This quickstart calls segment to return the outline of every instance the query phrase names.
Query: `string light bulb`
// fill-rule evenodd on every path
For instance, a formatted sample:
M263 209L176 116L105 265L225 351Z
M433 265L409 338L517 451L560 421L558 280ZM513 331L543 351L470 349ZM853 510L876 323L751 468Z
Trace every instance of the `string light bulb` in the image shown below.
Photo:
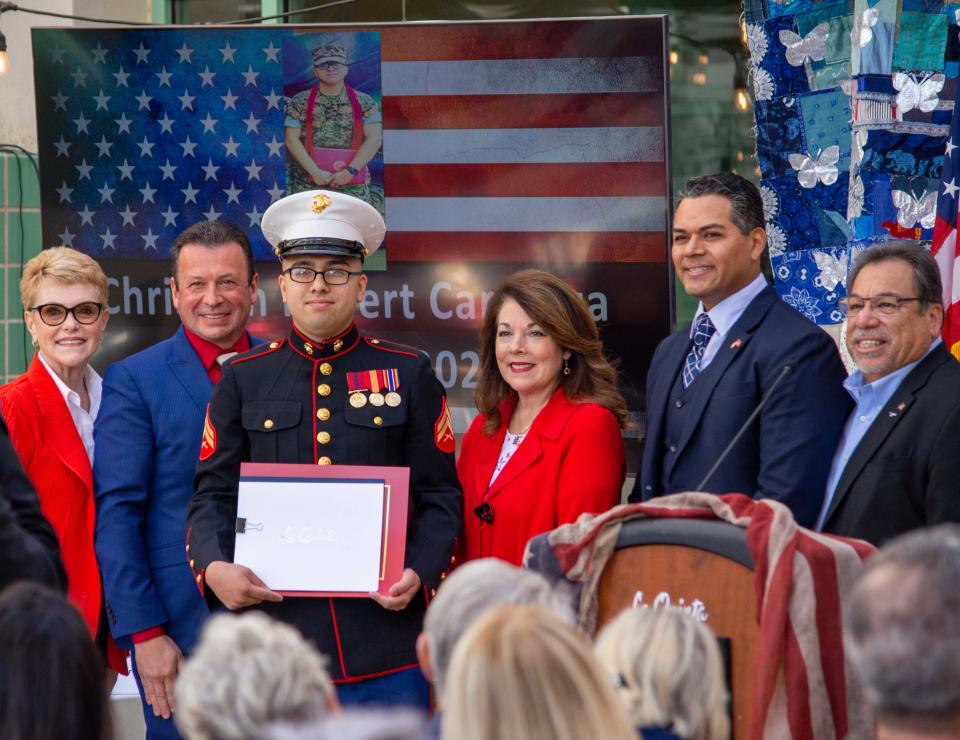
M750 109L751 103L746 85L746 80L740 65L739 60L735 58L734 93L734 103L736 108L739 112L744 113Z
M4 76L7 73L9 66L7 51L6 40L4 34L0 30L0 77Z

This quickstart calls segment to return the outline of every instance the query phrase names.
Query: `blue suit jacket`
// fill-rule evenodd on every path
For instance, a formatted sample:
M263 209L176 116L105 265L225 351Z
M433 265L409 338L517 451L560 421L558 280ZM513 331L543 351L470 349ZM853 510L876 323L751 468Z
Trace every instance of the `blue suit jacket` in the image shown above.
M789 361L795 368L784 377L761 412L704 488L711 493L737 492L778 500L790 507L799 525L813 527L821 506L832 457L852 403L842 384L846 373L832 338L782 301L770 287L752 301L729 332L714 359L692 385L676 452L665 448L664 433L668 397L692 344L688 329L680 330L661 342L652 358L647 384L647 432L641 471L629 500L646 500L661 495L695 489Z
M193 479L200 446L205 412L213 387L205 370L181 327L173 337L112 365L104 375L103 396L95 428L95 495L96 507L95 548L101 569L111 632L118 643L130 648L132 634L161 624L185 654L193 646L201 623L208 611L192 575L185 550L186 509L193 495ZM252 345L261 342L251 337Z

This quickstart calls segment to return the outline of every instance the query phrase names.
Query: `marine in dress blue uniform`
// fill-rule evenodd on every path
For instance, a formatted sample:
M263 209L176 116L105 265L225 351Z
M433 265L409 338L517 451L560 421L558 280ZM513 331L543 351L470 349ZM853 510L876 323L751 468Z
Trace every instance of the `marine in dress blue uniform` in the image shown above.
M209 406L195 482L196 492L188 511L188 552L197 583L211 607L256 608L297 627L331 659L329 668L344 702L373 700L382 703L423 703L429 696L416 666L415 644L428 599L452 564L455 540L462 521L462 496L454 465L454 438L445 396L426 356L414 348L360 334L351 318L367 282L359 271L363 258L379 246L385 231L379 212L361 200L331 191L307 191L280 200L264 213L262 228L282 262L281 288L294 322L289 336L233 358L226 364ZM404 576L385 598L288 598L281 601L248 569L232 563L240 462L406 466L410 467L410 506Z

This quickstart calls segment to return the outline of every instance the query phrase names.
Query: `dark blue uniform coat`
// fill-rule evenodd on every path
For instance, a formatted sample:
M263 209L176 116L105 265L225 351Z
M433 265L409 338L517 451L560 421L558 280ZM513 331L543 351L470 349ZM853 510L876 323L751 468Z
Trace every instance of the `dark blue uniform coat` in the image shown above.
M462 496L455 469L451 431L444 422L448 417L444 392L425 355L410 347L360 335L353 325L342 335L317 344L294 329L289 337L235 357L227 363L210 402L209 423L217 441L200 455L195 482L196 492L188 512L188 544L193 569L202 587L202 572L212 561L233 559L240 462L406 466L410 467L410 508L405 564L419 575L425 587L405 610L389 612L368 598L289 597L279 603L261 603L256 608L295 626L332 660L329 667L334 680L355 680L416 666L415 641L420 629L429 591L436 588L450 563L462 519ZM367 404L357 409L349 403L348 374L361 370L397 370L401 403L395 406ZM220 605L210 589L205 592L209 605Z

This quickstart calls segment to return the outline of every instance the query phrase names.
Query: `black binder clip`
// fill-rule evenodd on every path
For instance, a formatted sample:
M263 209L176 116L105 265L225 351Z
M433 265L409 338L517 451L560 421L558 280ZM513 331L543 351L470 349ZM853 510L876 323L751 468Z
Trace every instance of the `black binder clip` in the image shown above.
M244 517L236 517L235 532L238 533L245 533L248 529L250 530L263 531L263 523L247 523L247 519Z

